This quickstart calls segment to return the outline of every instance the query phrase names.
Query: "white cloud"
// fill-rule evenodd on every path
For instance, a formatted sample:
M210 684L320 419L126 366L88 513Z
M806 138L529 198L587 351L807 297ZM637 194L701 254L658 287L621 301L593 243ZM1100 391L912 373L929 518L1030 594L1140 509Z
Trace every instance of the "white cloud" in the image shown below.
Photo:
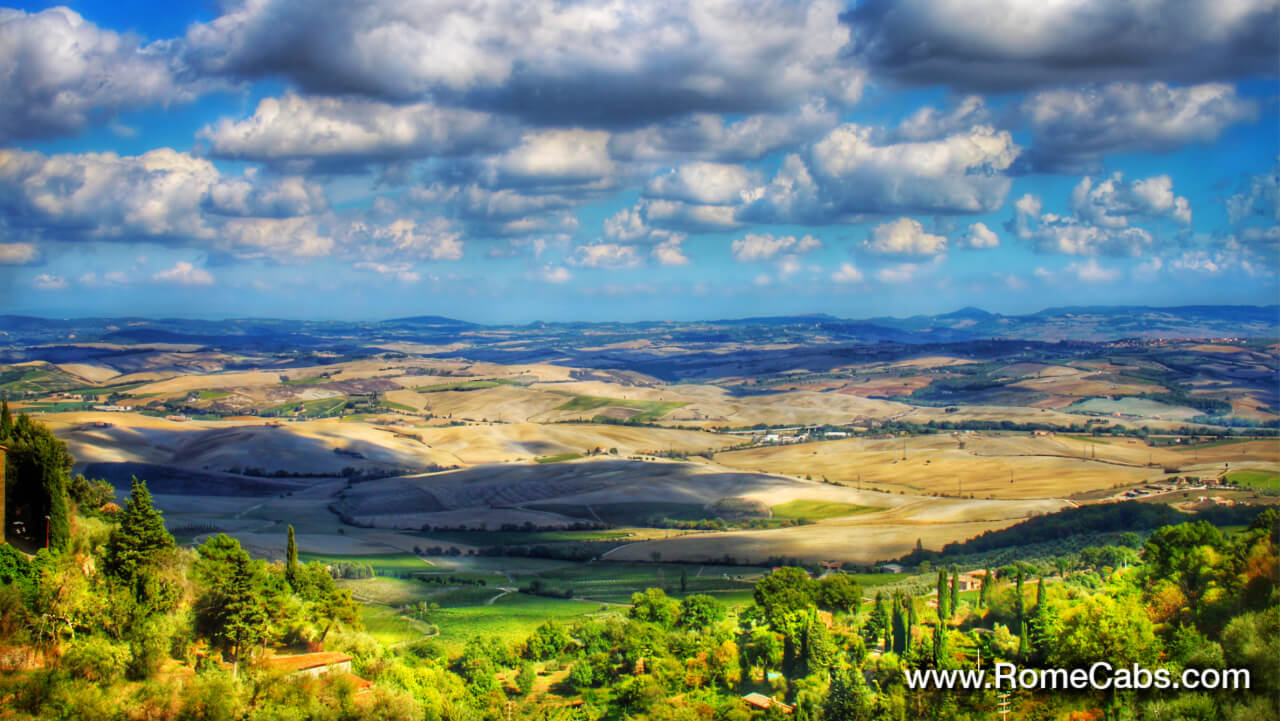
M993 90L1069 85L1093 81L1100 77L1128 80L1196 81L1254 75L1273 75L1280 45L1275 28L1280 26L1280 10L1274 0L1243 0L1227 3L1216 0L1154 0L1136 3L1107 0L1011 4L1006 0L863 0L846 15L860 57L882 75L902 82Z
M1232 223L1238 223L1255 218L1261 218L1270 221L1280 221L1280 164L1266 172L1250 176L1244 188L1229 197L1227 201L1228 214Z
M570 272L562 266L553 266L548 263L540 272L540 276L544 281L555 284L560 284L567 283L572 277Z
M805 253L820 247L821 243L818 239L808 235L797 238L793 236L776 237L768 233L761 234L748 234L742 238L732 241L731 247L734 258L740 262L767 260L782 252Z
M1158 152L1173 150L1193 142L1213 142L1231 125L1255 120L1259 109L1254 101L1240 98L1232 85L1216 83L1177 88L1163 84L1112 83L1107 85L1083 90L1057 89L1036 93L1022 102L1018 111L1033 133L1033 143L1026 160L1033 169L1051 172L1091 172L1100 167L1102 157L1108 153L1141 151Z
M928 213L947 214L990 212L1001 205L1011 182L1004 174L1021 151L1008 132L981 125L932 141L883 142L876 139L885 133L870 127L848 124L838 127L814 145L806 158L789 155L771 182L753 193L756 197L741 215L746 219L768 222L828 223L857 221L860 214Z
M634 267L641 265L643 261L634 246L609 243L598 243L577 247L568 261L571 265L585 267L615 269Z
M1157 276L1163 265L1162 259L1158 257L1152 257L1138 264L1133 271L1133 278L1145 281L1150 280Z
M851 263L845 262L831 275L832 280L838 283L852 284L861 283L864 277L862 272Z
M403 263L387 264L375 262L361 262L354 265L355 268L374 272L381 275L394 277L403 284L412 284L418 282L421 276L409 264Z
M683 251L681 245L683 238L671 238L655 246L651 252L652 255L659 264L665 266L679 266L688 264L690 262L688 257Z
M885 267L877 270L875 276L880 282L890 284L900 284L909 282L915 279L920 269L919 264L909 263L903 263Z
M16 243L0 243L0 265L23 265L31 263L39 258L39 252L34 244L22 242Z
M213 276L202 268L196 268L188 261L179 261L171 268L156 273L152 277L154 281L190 286L213 285Z
M1106 228L1123 228L1128 226L1132 217L1158 218L1169 217L1184 225L1191 223L1191 211L1188 199L1173 194L1171 177L1165 175L1155 176L1130 183L1123 182L1123 175L1118 172L1095 186L1091 177L1084 177L1073 190L1071 197L1071 206L1074 213L1084 222Z
M44 290L60 290L66 287L66 279L60 276L44 273L36 275L32 283L37 289Z
M213 21L192 24L187 31L185 61L203 72L241 78L284 77L310 95L359 95L409 101L431 97L517 115L543 126L579 122L597 127L637 125L692 112L737 113L784 109L817 94L844 103L858 100L865 73L846 57L850 30L840 22L843 2L821 0L754 6L725 2L638 4L609 0L579 3L532 0L515 5L497 0L406 3L384 0L351 3L334 0L256 0L231 8Z
M976 126L990 124L991 117L982 97L973 95L963 98L951 108L945 111L929 106L918 109L890 132L895 141L931 141L959 133L964 133Z
M55 7L32 14L12 9L0 9L0 142L21 138L36 138L71 133L98 119L110 118L118 111L163 102L188 99L192 94L175 80L172 60L164 43L143 46L138 38L99 28L67 7Z
M863 242L862 247L869 252L884 255L902 255L931 256L946 252L947 242L945 237L927 233L919 222L911 218L903 217L891 222L879 225L873 228L869 237Z
M616 158L643 161L662 161L696 159L723 161L740 161L760 159L776 151L793 148L829 130L838 123L837 115L819 98L806 103L794 112L782 114L754 114L727 124L722 116L704 113L698 113L673 118L636 130L617 133L610 138L610 152Z
M736 217L737 207L724 205L702 205L662 199L646 199L641 201L642 211L646 222L654 226L695 232L725 230L741 226Z
M200 136L209 140L213 154L223 157L264 162L283 167L308 168L318 163L326 167L358 169L367 162L395 162L426 157L464 155L475 151L500 149L517 141L511 123L486 113L438 106L428 102L397 105L354 97L306 97L290 92L279 98L268 97L260 101L252 117L241 120L224 119L200 131Z
M526 133L517 146L484 162L486 184L499 187L516 187L524 185L594 185L601 189L609 187L616 168L607 148L609 133L604 131L576 129L552 129Z
M978 249L986 249L999 247L1000 241L998 235L983 223L978 222L969 225L964 241L966 247Z
M693 162L684 164L652 179L645 188L645 194L650 197L704 205L732 205L742 203L748 191L759 184L757 174L739 165L704 162Z
M1105 283L1115 281L1120 275L1118 270L1101 266L1094 257L1087 260L1072 262L1065 268L1066 272L1075 275L1076 279L1085 283Z

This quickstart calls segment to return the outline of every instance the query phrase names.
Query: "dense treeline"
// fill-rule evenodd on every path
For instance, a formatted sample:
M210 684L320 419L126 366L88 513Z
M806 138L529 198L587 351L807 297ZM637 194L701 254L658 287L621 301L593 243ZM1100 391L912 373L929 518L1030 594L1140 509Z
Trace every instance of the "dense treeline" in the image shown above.
M1161 525L1144 538L1130 529L1108 543L1040 564L1014 563L984 570L978 591L961 591L959 568L938 563L919 588L880 589L869 604L856 577L834 572L817 579L801 568L779 567L756 582L750 603L731 608L713 596L695 594L676 599L656 587L633 595L630 603L565 623L546 621L525 638L472 636L460 651L447 653L429 637L391 649L358 630L357 606L323 565L300 563L291 531L283 564L254 559L233 539L219 534L193 550L177 548L143 482L135 482L123 511L83 515L67 490L68 540L31 557L0 545L0 717L19 719L418 720L561 719L577 721L740 721L780 718L783 702L795 721L927 721L991 719L999 700L994 690L907 689L905 671L973 669L1007 661L1023 668L1087 668L1098 661L1180 673L1185 669L1244 669L1250 674L1250 688L1225 692L1125 689L1015 692L1008 698L1016 718L1252 721L1280 717L1280 513L1269 509L1229 536L1205 520ZM286 676L258 662L267 650L309 647L347 652L354 673L374 685L362 693L345 674ZM1041 520L1040 533L1160 522L1147 511L1102 506L1092 514ZM763 712L743 701L749 692L775 706Z
M1054 513L1037 516L1004 529L989 531L966 541L946 544L941 551L917 549L900 560L905 564L915 565L925 560L935 561L946 558L986 552L1006 548L1014 548L1059 539L1088 536L1103 533L1147 530L1184 521L1189 518L1209 521L1217 526L1247 523L1257 514L1257 509L1247 506L1224 507L1208 509L1190 515L1166 505L1124 501L1116 503L1089 505L1064 509Z

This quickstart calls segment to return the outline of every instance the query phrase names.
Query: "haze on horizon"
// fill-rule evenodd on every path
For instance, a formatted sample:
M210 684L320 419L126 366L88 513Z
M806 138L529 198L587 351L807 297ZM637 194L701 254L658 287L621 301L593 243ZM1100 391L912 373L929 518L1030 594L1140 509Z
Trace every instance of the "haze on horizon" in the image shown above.
M1280 296L1280 111L1277 99L1280 11L1272 1L1248 0L1229 13L1208 0L1131 5L1099 1L1030 6L1010 15L1001 2L800 2L753 8L722 2L681 2L659 7L618 3L418 3L174 2L164 4L88 0L67 6L25 1L0 16L0 312L50 317L259 317L355 320L437 315L477 322L692 320L825 313L846 319L947 313L969 305L1013 316L1060 305L1273 305Z

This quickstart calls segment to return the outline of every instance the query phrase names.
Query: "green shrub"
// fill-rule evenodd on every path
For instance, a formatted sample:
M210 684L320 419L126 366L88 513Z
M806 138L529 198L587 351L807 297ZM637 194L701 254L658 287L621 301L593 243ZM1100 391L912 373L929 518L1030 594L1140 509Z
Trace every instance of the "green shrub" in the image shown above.
M78 638L69 644L61 659L61 666L72 675L94 682L106 682L118 679L123 676L131 661L131 653L128 645L111 641L101 637L90 636Z

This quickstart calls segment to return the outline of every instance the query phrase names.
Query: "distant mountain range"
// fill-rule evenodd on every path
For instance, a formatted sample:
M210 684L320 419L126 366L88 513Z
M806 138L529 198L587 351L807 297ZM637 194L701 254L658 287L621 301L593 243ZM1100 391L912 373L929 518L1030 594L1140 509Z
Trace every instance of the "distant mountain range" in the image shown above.
M539 322L517 325L485 325L445 317L426 315L369 322L260 319L194 320L187 319L107 318L51 319L10 315L0 316L0 347L102 343L125 345L175 345L259 350L324 348L328 350L366 348L371 344L400 342L447 343L463 340L478 348L523 337L547 355L584 344L583 330L591 330L590 346L653 335L674 343L777 342L863 343L952 343L1000 338L1045 341L1099 341L1132 338L1280 337L1280 306L1204 306L1175 307L1119 306L1081 306L1050 308L1024 315L1002 315L970 306L945 314L847 319L824 313L786 316L678 322Z

